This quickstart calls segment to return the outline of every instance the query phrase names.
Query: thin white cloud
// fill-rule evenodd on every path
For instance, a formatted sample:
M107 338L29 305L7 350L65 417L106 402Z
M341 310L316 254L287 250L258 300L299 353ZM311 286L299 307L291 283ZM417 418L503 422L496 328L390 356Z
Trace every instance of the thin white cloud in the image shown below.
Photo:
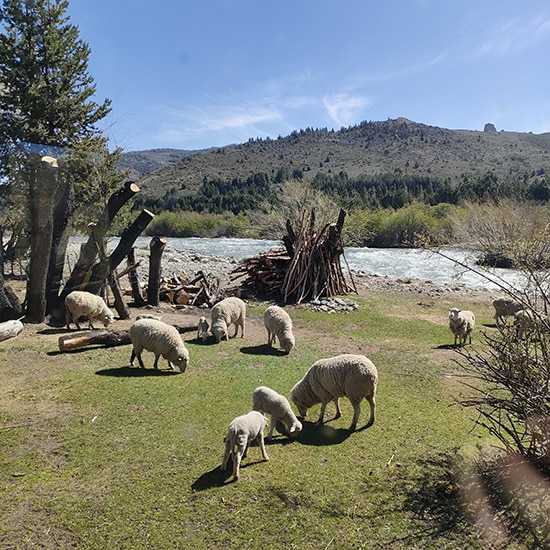
M550 36L550 16L545 15L543 16L538 16L530 20L526 20L516 19L508 21L490 30L490 35L478 49L477 54L480 58L491 55L502 55L525 49L536 44Z
M361 112L366 109L372 106L374 102L372 98L366 96L356 95L351 95L344 92L323 97L322 102L331 120L338 126L347 126L357 121Z

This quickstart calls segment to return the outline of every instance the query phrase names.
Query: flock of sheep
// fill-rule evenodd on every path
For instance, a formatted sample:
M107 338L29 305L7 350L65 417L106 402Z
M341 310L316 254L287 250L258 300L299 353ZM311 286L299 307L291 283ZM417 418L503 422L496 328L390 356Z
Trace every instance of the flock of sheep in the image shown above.
M514 317L513 325L515 329L517 338L523 338L527 336L536 328L546 330L550 329L550 323L547 317L536 312L518 301L508 297L499 297L492 302L495 312L494 316L497 326L501 327L505 326L509 317ZM473 312L469 310L461 310L457 308L451 308L449 311L449 328L454 336L454 345L465 345L467 340L471 344L472 340L472 336L475 326L475 316Z
M354 431L357 426L362 398L370 404L370 416L367 426L373 425L375 418L375 401L378 373L374 364L364 355L344 354L316 361L291 390L290 394L301 418L305 418L309 408L316 404L321 404L317 425L322 424L327 403L334 401L336 408L336 419L341 416L339 397L348 397L355 411L349 430ZM252 411L232 419L225 438L225 450L221 466L225 471L228 461L232 458L234 479L239 479L239 466L253 440L258 441L264 460L269 459L264 446L264 431L268 424L266 415L270 415L268 439L272 438L274 427L279 420L291 438L296 438L302 429L302 424L292 409L287 398L268 387L260 386L252 393ZM177 329L157 318L139 316L129 329L132 346L130 365L137 359L140 367L144 368L142 353L146 349L154 354L154 368L158 370L158 361L161 356L167 361L170 368L184 372L189 364L189 353ZM210 325L205 317L199 318L196 338L205 341L211 332L217 343L229 339L229 328L234 324L235 330L233 337L245 337L246 303L238 297L228 297L212 307ZM115 318L101 297L84 291L74 291L67 296L65 303L67 329L72 322L80 329L79 318L87 318L89 328L93 328L93 320L101 321L106 328ZM539 315L519 302L506 297L493 300L495 323L502 328L512 315L517 337L522 338L537 326L550 327L547 317ZM263 317L269 347L278 343L287 354L295 347L291 318L285 310L278 306L270 306L264 312ZM474 312L453 307L449 311L448 320L455 346L471 343L475 325Z
M343 354L316 361L293 387L290 394L301 418L305 418L309 408L316 404L321 404L317 426L322 424L327 403L334 401L336 408L336 419L341 416L339 397L348 397L354 410L350 431L356 430L361 408L361 400L366 399L370 406L370 415L367 427L375 422L375 402L378 374L375 365L364 355ZM229 425L225 441L225 448L221 468L225 470L231 457L233 464L232 478L238 480L240 463L245 456L252 441L258 441L264 460L269 459L264 446L264 431L268 424L268 418L264 415L270 415L268 439L272 437L274 427L279 420L291 438L295 438L302 430L302 424L292 409L286 397L265 386L260 386L252 392L252 411L234 418ZM142 353L146 349L154 354L154 368L158 370L158 362L161 355L168 363L169 367L184 372L189 364L189 353L177 329L159 319L146 316L135 321L129 329L132 346L130 365L137 359L140 367L144 368ZM234 338L240 333L244 338L246 313L246 303L238 297L229 297L217 303L211 310L210 325L204 316L199 319L197 329L197 339L206 340L210 331L218 343L229 338L229 327L235 326ZM106 328L113 320L114 316L101 297L84 291L73 291L66 297L65 304L67 329L73 323L80 329L79 318L87 318L89 328L93 328L93 320L101 321ZM269 346L274 346L277 342L287 354L295 347L291 318L283 308L275 305L267 308L263 315Z

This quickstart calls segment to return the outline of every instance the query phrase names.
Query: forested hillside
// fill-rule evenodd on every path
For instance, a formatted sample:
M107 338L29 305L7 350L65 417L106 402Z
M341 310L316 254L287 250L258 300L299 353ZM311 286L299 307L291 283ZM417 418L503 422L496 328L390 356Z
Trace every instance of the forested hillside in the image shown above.
M265 179L269 184L295 178L312 182L316 176L344 176L349 179L366 176L395 174L399 176L447 182L452 188L466 181L480 180L490 174L492 178L509 185L516 182L531 183L545 177L550 165L550 134L540 134L493 131L450 130L417 123L402 118L381 122L366 122L338 131L329 131L325 129L304 129L276 139L251 139L246 143L202 151L185 151L178 160L176 151L170 150L169 163L163 158L164 167L150 171L139 180L144 195L164 196L167 192L181 196L193 196L204 183L213 182L246 186L248 179ZM146 151L138 154L150 161L159 156ZM126 153L124 157L136 160L137 153ZM143 174L145 168L142 162L138 171ZM128 161L125 166L133 167Z
M314 208L318 213L334 215L334 209L343 208L348 214L345 229L346 243L360 246L414 246L421 240L435 244L477 240L484 234L480 248L490 250L497 259L510 257L505 249L511 227L535 227L526 223L525 212L535 212L534 205L541 206L535 217L544 222L550 199L550 135L497 131L489 123L484 131L449 130L398 119L381 122L367 122L338 131L305 129L277 139L251 139L247 143L188 153L177 159L175 152L162 158L163 167L148 173L138 180L141 191L134 201L133 209L146 208L157 215L147 230L152 234L176 236L254 236L278 238L283 234L286 220L299 218L298 210ZM516 220L505 232L499 228L473 236L473 218L480 221L508 219L512 216ZM498 211L469 211L471 205L494 206ZM513 204L524 205L525 210L515 211ZM156 155L152 152L141 152L145 158Z

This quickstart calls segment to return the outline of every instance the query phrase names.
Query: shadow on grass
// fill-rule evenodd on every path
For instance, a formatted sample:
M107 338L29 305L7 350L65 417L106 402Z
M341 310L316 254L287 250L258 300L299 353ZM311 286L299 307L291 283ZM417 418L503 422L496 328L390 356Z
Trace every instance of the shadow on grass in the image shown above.
M226 484L233 474L229 463L226 471L222 470L219 465L213 469L203 474L196 480L192 483L191 488L196 491L201 491L216 487L220 487Z
M172 376L180 374L182 373L179 371L172 371L149 368L145 368L145 369L127 366L115 368L113 367L96 371L96 374L101 376L124 377L145 377Z
M469 547L467 543L473 540L472 525L468 522L459 490L460 463L457 455L452 451L441 455L435 455L424 459L420 459L408 465L402 464L399 470L399 483L394 483L395 479L389 468L387 472L388 482L392 484L392 490L389 495L378 479L369 477L365 479L365 490L369 497L378 502L378 506L395 514L400 515L404 513L415 520L404 534L390 534L390 538L385 540L385 545L392 548L433 548L454 547ZM357 514L356 518L368 521L371 514Z
M223 470L218 466L211 470L203 474L196 480L192 483L191 488L196 491L201 491L225 485L230 483L234 483L237 481L232 479L232 472L233 464L230 458L228 462L226 471ZM244 459L245 461L241 462L240 469L241 472L249 467L265 462L264 460L248 461L248 459Z
M314 423L302 420L302 431L296 439L297 442L305 445L316 446L323 446L340 444L348 438L354 432L350 432L348 429L338 428L336 429L326 424L317 427Z
M241 347L240 350L242 354L257 355L282 356L289 355L284 350L275 348L266 344L262 344L262 345Z
M457 343L457 345L453 344L441 344L443 345L436 346L432 349L447 350L454 350L459 348L460 347Z

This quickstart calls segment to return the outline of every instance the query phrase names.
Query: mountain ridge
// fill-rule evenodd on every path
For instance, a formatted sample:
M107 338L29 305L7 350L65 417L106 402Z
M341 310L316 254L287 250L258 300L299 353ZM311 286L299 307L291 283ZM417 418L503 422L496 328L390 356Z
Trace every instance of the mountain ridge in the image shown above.
M395 173L422 175L449 180L457 185L466 178L480 178L490 172L502 179L525 180L543 177L550 168L550 133L537 134L494 130L493 124L487 123L484 131L470 130L451 130L399 118L376 122L367 121L340 130L312 129L293 131L287 136L275 139L251 138L247 142L202 150L156 149L123 153L122 166L131 169L144 194L158 196L175 189L192 194L203 182L216 179L224 181L243 180L257 173L264 173L273 178L284 175L311 181L318 173L337 174L344 171L349 177L383 173Z

